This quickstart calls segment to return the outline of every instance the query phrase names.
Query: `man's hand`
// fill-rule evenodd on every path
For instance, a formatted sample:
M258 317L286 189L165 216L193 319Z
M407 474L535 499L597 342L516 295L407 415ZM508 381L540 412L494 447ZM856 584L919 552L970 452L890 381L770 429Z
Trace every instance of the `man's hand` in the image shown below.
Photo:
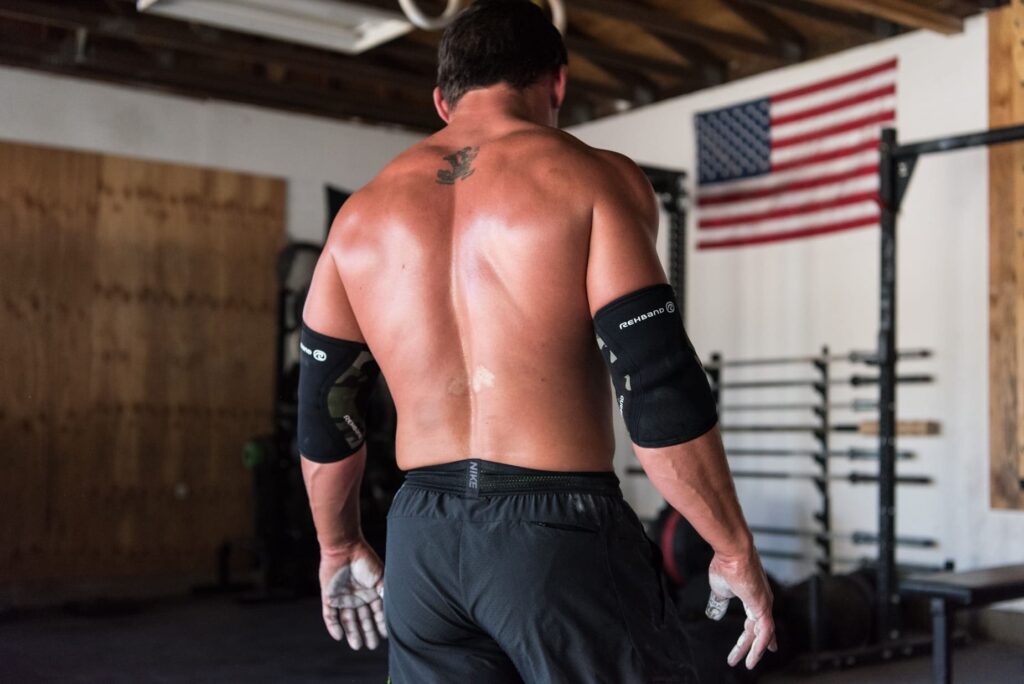
M766 648L772 651L777 650L772 612L773 596L756 550L742 557L731 558L716 554L709 567L711 593L706 613L710 619L720 620L725 614L729 599L735 596L742 601L746 615L744 630L728 657L729 666L736 666L746 655L746 667L751 670L761 659Z
M375 649L386 634L383 609L383 565L379 557L365 541L334 551L322 550L319 574L321 589L323 619L329 634L339 642L344 636L352 649L359 650L364 644L371 650Z

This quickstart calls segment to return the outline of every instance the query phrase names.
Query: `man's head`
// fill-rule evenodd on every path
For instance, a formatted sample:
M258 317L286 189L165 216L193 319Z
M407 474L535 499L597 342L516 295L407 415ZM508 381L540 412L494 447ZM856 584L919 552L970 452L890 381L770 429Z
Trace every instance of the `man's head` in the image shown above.
M476 0L468 9L461 13L445 31L439 49L438 88L435 98L441 98L448 113L454 109L467 92L505 83L516 90L524 90L546 79L563 79L562 67L567 64L567 53L562 37L540 8L527 0ZM555 108L561 105L553 102Z

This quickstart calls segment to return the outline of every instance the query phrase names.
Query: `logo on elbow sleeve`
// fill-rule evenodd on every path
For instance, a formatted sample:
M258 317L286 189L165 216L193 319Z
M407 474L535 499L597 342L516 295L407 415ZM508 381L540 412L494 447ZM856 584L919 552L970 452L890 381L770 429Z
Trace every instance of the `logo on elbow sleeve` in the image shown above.
M675 307L672 302L668 302L666 306L655 309L626 320L620 323L619 328L621 330L637 324L665 313L671 313L675 311Z
M315 359L316 361L321 362L326 361L328 355L321 349L312 350L304 344L301 341L299 345L301 351Z

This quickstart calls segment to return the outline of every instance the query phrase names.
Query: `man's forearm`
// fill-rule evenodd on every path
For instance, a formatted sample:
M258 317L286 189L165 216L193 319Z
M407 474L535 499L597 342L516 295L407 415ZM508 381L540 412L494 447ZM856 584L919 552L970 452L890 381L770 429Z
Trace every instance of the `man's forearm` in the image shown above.
M365 464L366 452L364 448L352 456L336 463L322 464L311 461L305 458L301 459L302 471L318 540L322 550L326 552L343 550L362 540L359 512L359 491Z
M731 558L748 554L753 548L752 538L737 498L718 428L716 427L700 437L682 444L659 448L645 448L634 445L635 452L651 482L671 506L680 512L717 553Z

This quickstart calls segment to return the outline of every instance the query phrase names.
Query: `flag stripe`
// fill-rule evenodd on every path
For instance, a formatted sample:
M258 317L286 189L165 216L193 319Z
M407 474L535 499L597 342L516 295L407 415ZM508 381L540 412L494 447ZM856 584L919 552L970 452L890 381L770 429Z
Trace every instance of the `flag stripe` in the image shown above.
M718 195L702 196L698 198L698 206L703 207L770 197L801 190L809 189L838 182L855 179L866 176L878 176L878 163L857 166L850 170L838 172L823 176L816 176L802 180L795 180L787 183L745 191Z
M896 68L897 62L895 58L886 62L870 67L849 73L841 76L804 87L783 92L772 97L772 103L781 102L855 81Z
M804 190L792 192L784 195L708 207L700 209L700 220L727 218L743 214L761 213L778 209L806 204L814 204L838 197L876 191L880 188L877 175L861 177Z
M851 106L868 102L883 97L895 95L895 84L889 84L877 88L792 113L771 118L771 126L776 127L834 112Z
M877 138L880 134L880 127L876 125L870 125L853 131L844 132L816 140L774 150L770 154L772 169L786 162L807 157L811 155L824 153L839 149L845 149L851 146Z
M881 124L890 122L895 120L895 113L892 109L846 122L810 131L790 137L772 141L772 150L779 149L816 140L834 135L867 127L873 124Z
M697 191L700 197L715 197L736 192L744 192L774 187L780 184L817 178L823 175L847 171L862 166L879 164L879 152L877 146L872 148L847 155L840 158L789 170L778 171L754 177L745 178L731 182L724 182L712 185L701 185Z
M711 230L717 235L725 237L739 237L753 233L762 233L792 230L809 225L816 225L839 221L844 221L880 215L879 203L874 199L868 199L847 205L811 211L802 214L713 229L700 229L698 235L705 235Z
M772 126L771 138L782 139L809 132L814 130L844 123L883 112L895 109L896 101L895 96L884 96L864 103L856 104L810 118L776 126Z
M700 220L699 225L700 230L716 229L782 218L820 211L877 199L878 191L870 191L802 205L783 207L769 211L716 219Z
M880 126L866 126L856 130L839 133L818 139L791 146L773 150L770 155L773 171L780 165L798 159L803 159L812 155L818 155L838 149L845 149L853 145L880 137Z
M878 148L880 140L876 138L867 141L817 154L814 154L799 158L790 160L772 165L772 171L781 171L815 164L826 161L843 157L854 153Z
M815 236L858 228L878 225L878 216L863 218L793 230L770 233L760 233L747 236L717 240L705 240L698 242L698 249L710 249L769 243L774 242Z
M892 71L874 75L868 78L852 82L832 88L812 93L799 98L778 102L770 102L770 112L772 116L784 116L853 96L868 91L891 85L896 83L896 71Z

